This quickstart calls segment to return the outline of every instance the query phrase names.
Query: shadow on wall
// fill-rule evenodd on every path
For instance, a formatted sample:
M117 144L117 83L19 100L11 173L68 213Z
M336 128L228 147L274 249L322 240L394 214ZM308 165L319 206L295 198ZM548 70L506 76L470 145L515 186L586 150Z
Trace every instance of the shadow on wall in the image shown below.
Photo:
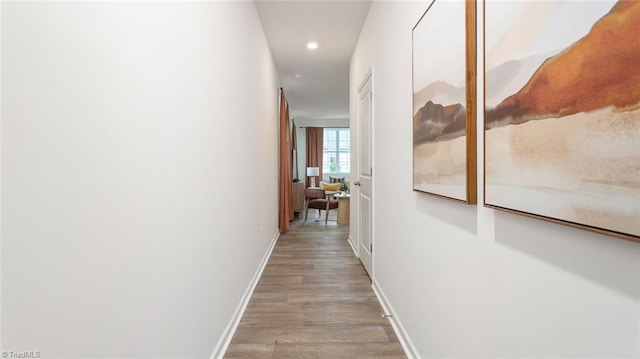
M588 280L592 281L635 299L640 300L640 243L636 243L540 220L503 212L495 211L495 242L534 257L561 268Z
M453 200L425 193L414 191L416 198L416 208L419 212L435 218L476 236L477 236L477 221L478 207L475 205L469 205Z

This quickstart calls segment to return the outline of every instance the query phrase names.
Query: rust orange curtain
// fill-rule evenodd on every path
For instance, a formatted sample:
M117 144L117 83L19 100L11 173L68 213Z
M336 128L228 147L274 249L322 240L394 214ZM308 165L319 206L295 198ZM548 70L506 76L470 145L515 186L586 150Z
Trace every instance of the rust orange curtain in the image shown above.
M288 230L290 226L289 223L294 217L292 189L291 143L289 121L289 110L283 89L281 87L280 92L279 150L279 228L282 232Z
M319 167L319 175L316 179L316 185L318 185L322 179L323 172L322 171L323 149L323 127L306 127L306 136L307 148L306 159L307 167ZM310 187L310 178L306 177L306 187Z

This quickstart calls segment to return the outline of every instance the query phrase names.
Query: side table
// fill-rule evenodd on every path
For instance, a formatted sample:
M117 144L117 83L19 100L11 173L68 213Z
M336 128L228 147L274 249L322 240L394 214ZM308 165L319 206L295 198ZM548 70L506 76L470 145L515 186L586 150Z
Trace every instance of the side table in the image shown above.
M339 200L338 204L337 223L340 224L350 224L350 194L336 194L335 197Z

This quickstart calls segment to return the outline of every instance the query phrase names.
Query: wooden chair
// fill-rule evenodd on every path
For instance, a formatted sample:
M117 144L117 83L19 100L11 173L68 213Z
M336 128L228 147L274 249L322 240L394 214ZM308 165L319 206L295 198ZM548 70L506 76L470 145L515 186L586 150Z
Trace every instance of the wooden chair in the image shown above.
M331 196L331 198L327 198L325 190L319 189L305 188L305 223L307 220L309 208L318 209L319 216L321 215L321 211L325 209L325 225L328 221L328 216L329 210L338 208L338 201Z

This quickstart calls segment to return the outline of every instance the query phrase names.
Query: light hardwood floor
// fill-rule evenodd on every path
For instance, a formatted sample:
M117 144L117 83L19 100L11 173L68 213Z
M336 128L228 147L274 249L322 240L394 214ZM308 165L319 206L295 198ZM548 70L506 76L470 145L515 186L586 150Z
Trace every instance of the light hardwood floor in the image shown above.
M406 358L388 320L382 317L384 313L371 287L371 282L360 262L354 255L347 241L349 225L338 225L332 219L325 227L324 218L317 222L310 212L308 221L296 220L289 231L281 235L238 327L224 358Z

